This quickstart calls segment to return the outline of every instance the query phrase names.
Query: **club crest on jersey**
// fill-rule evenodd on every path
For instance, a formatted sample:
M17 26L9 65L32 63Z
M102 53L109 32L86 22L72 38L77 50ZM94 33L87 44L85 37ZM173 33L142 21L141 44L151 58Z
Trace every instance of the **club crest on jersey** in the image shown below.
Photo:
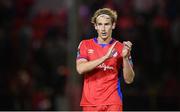
M113 57L117 57L118 53L116 51L113 55Z
M94 50L92 49L88 49L88 54L93 54L94 52Z
M98 68L100 68L104 70L104 71L108 70L112 70L115 69L111 66L106 65L106 64L103 63L99 65Z

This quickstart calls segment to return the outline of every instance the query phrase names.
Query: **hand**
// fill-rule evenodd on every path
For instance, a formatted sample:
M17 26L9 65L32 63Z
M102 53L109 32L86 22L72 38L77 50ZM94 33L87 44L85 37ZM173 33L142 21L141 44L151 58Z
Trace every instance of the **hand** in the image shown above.
M110 58L111 57L112 57L115 52L114 46L115 46L118 41L114 42L114 43L109 49L105 56L106 59Z
M132 48L132 43L130 41L127 41L123 42L124 46L122 52L122 57L125 58L129 57L130 56L131 46Z

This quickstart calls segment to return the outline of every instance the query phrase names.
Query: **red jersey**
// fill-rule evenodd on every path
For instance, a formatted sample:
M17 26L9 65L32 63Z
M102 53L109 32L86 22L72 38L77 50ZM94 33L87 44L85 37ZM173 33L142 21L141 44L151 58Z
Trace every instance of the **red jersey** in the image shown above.
M121 51L122 53L123 44L119 42L117 42L114 48L115 48L116 52L112 55L114 56L105 61L101 64L91 71L85 74L84 75L84 83L82 96L80 105L83 106L90 106L107 105L118 104L122 105L122 94L120 88L120 82L118 76L118 72L121 67L123 59L122 61ZM103 46L99 44L98 43L96 38L92 38L94 39L84 40L80 43L78 48L79 50L78 54L77 59L83 58L89 61L94 60L95 60L104 56L108 51L111 46L117 40L113 39L112 39L110 43Z

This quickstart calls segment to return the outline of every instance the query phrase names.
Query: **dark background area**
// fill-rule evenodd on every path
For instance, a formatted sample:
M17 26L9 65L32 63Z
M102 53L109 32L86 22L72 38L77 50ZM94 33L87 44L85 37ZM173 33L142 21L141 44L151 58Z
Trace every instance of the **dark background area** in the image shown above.
M122 85L124 106L124 110L180 110L180 91L179 87L180 63L180 4L179 0L1 0L0 3L0 110L81 110L79 104L81 96L82 86L82 77L71 70L75 68L75 55L76 51L68 47L72 45L75 50L81 40L95 37L96 33L90 21L91 17L95 10L105 7L112 8L118 12L118 19L116 27L113 33L113 37L122 42L123 41L128 40L133 43L132 55L136 77L133 84L127 85L122 81ZM73 54L74 58L70 57Z

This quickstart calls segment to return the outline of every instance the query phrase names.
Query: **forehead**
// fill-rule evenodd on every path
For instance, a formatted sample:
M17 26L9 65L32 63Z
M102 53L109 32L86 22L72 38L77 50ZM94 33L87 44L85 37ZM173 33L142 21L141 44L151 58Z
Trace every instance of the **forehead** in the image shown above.
M111 21L111 17L110 16L105 14L100 14L102 15L97 16L96 20L97 22L104 21Z

